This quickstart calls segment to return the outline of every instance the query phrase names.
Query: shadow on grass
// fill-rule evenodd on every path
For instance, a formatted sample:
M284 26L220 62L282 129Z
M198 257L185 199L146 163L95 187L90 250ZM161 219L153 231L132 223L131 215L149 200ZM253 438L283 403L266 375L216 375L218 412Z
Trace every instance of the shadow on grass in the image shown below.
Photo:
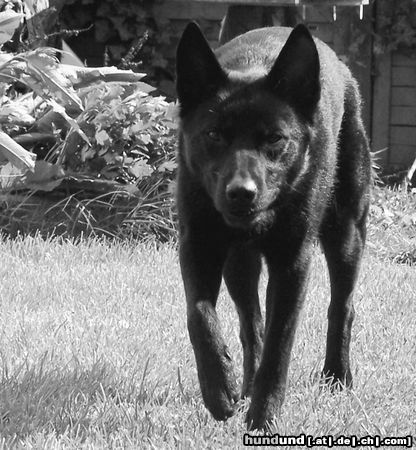
M85 439L91 429L113 431L119 427L129 425L127 418L131 420L131 425L138 420L138 415L147 396L141 396L146 369L144 367L141 385L140 377L129 381L127 385L118 381L114 369L110 369L104 362L98 362L87 369L82 369L77 361L72 368L49 368L51 358L46 355L34 367L27 367L26 363L10 377L8 371L3 368L3 374L0 384L0 435L9 446L28 436L40 433L45 434L66 435L81 441ZM126 405L130 405L130 412L126 413Z

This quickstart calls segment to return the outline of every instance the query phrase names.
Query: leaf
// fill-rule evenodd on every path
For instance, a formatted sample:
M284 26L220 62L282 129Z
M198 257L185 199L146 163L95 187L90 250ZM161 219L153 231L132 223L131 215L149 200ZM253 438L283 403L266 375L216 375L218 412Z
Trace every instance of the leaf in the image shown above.
M23 3L25 7L25 15L27 19L28 19L34 15L50 7L50 4L49 0L24 0Z
M97 154L99 155L97 156L102 156L108 152L109 150L109 148L108 147L104 147L100 149L99 149Z
M97 107L102 101L104 93L104 91L103 86L100 86L96 87L92 87L84 88L82 94L81 92L81 97L84 96L84 104L86 109Z
M122 85L117 84L113 83L109 83L111 84L106 84L106 90L105 94L104 99L107 103L109 101L117 98L119 104L121 96L124 94L124 89Z
M23 171L16 166L9 162L8 162L0 167L0 189L9 189L23 183L24 177L27 171Z
M102 145L102 146L105 145L110 142L110 138L108 134L105 130L101 130L96 133L95 138L97 142L97 144Z
M121 70L111 66L107 67L90 68L61 64L61 71L72 83L75 87L80 87L101 81L110 82L137 82L147 74L144 73L136 73L130 70Z
M69 135L73 132L77 132L85 142L89 145L91 145L89 140L87 136L84 132L80 127L77 121L69 116L66 112L64 108L56 102L54 100L50 99L48 103L56 113L60 114L69 124L71 128L67 135L66 140L67 140Z
M0 123L8 123L15 124L21 126L31 126L35 121L34 117L32 117L24 106L20 105L16 102L2 105L0 111Z
M143 133L139 135L138 138L144 145L146 145L152 142L151 136L149 134L145 134Z
M8 53L0 53L0 69L4 69L4 67L7 63L13 59L13 55ZM8 82L11 80L8 78L4 79L2 76L0 79L3 82ZM3 70L0 70L0 76L3 75Z
M156 88L147 84L148 83L141 82L137 82L136 84L139 91L143 93L148 93L153 92Z
M82 162L84 162L88 159L93 159L96 154L96 153L95 149L92 148L84 145L82 149L81 148L80 157Z
M50 52L39 49L27 53L25 59L27 63L28 71L36 78L40 78L42 82L39 89L39 83L33 83L33 88L40 96L49 98L51 96L60 101L65 106L69 106L75 109L79 113L83 111L82 103L69 80L60 72L60 67L55 57L51 56ZM30 80L26 81L30 84Z
M170 172L174 171L177 167L177 163L174 161L165 161L158 167L158 171L161 172L169 171Z
M7 10L0 13L0 45L10 40L13 36L14 32L19 25L24 15L17 13L12 10Z
M0 159L7 160L11 162L15 166L19 169L29 170L34 171L36 155L30 152L25 149L4 132L0 131Z
M147 164L145 160L137 160L133 165L129 167L129 172L139 180L148 176L149 176L153 173L153 169Z
M129 134L134 134L138 133L142 131L148 127L148 125L144 125L143 121L139 119L137 119L135 123L129 128Z

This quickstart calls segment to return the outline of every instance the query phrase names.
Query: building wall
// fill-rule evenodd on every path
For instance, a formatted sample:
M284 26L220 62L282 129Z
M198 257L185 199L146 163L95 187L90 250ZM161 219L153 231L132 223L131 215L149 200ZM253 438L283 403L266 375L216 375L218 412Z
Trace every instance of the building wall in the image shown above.
M416 157L416 59L412 59L398 52L394 52L391 59L392 68L391 71L391 98L389 126L390 130L388 156L388 165L398 167L410 165Z
M165 1L163 2L157 2L153 8L153 15L158 22L168 22L171 29L171 39L167 46L168 54L165 56L174 57L176 46L185 27L191 20L197 21L201 27L211 46L215 48L218 44L218 38L222 19L226 13L227 9L227 5L221 2L215 3L194 3L187 1Z
M378 56L376 60L374 76L372 134L373 151L378 152L377 159L379 164L384 168L393 169L403 169L410 166L416 157L416 60L396 51Z

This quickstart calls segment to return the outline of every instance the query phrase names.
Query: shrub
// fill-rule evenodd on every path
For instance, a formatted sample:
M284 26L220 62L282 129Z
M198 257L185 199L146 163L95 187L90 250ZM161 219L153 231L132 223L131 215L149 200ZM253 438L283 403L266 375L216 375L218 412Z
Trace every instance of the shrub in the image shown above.
M7 222L16 219L21 226L25 220L37 228L39 220L28 220L28 209L40 191L52 192L54 200L47 209L48 214L57 208L73 219L74 207L81 222L82 231L111 232L102 226L103 219L117 218L110 228L113 234L130 229L147 236L152 229L159 237L170 235L174 229L170 191L175 169L174 155L175 137L175 106L159 96L152 96L153 88L140 80L145 75L112 67L90 68L71 66L59 63L56 49L43 47L14 55L3 53L0 58L3 62L0 66L1 113L0 152L3 156L0 166L0 186L7 196L3 195L2 224L9 233L16 225ZM94 207L107 209L107 213L94 214ZM69 225L63 229L65 234L78 228ZM135 218L142 225L134 227ZM62 200L62 193L71 194ZM13 196L18 191L19 197Z

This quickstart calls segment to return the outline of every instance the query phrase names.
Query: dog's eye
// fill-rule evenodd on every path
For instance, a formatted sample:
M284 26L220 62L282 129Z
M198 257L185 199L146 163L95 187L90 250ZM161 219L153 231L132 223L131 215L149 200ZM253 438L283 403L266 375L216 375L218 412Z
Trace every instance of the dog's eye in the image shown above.
M266 142L269 144L274 144L278 142L282 139L282 135L277 132L272 132L266 135Z
M207 131L207 136L213 141L217 142L221 140L221 134L218 129L211 129Z

